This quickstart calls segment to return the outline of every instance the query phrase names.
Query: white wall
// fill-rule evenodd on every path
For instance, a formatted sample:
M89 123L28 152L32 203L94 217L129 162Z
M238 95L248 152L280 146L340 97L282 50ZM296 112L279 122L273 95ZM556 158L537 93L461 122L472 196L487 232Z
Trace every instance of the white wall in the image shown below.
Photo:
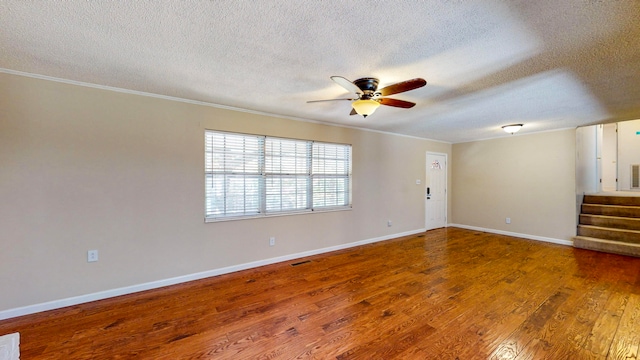
M640 135L635 134L640 131L640 120L618 122L618 172L619 190L631 190L630 186L631 174L630 170L631 164L640 164Z
M592 126L580 127L576 129L576 193L581 198L586 193L594 193L598 192L598 175L596 166L597 150L597 125Z
M451 144L245 113L217 108L0 73L0 226L1 232L0 273L0 313L13 309L218 269L411 232L424 229L424 188L414 182L425 177L425 152L430 151L451 154ZM209 223L204 223L204 129L213 129L353 144L353 210L346 211ZM86 263L86 251L98 249L100 260L96 263ZM269 236L276 236L276 246L268 247ZM387 220L393 220L393 227L387 227Z

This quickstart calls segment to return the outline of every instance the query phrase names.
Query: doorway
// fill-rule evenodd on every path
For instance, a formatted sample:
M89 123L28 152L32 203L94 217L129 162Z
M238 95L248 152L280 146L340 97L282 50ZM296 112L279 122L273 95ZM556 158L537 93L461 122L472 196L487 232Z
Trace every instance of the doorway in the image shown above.
M447 154L427 152L426 157L425 197L425 226L426 230L441 228L446 226L447 220Z

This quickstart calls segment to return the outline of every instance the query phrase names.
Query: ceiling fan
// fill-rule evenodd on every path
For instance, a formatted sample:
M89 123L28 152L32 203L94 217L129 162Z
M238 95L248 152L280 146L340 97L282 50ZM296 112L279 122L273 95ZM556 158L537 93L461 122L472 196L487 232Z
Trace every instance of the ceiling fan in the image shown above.
M374 112L380 105L384 105L402 108L410 108L416 105L412 102L384 97L386 96L400 93L416 89L426 85L426 81L421 78L417 78L390 85L378 90L379 79L375 78L363 78L352 81L340 76L330 76L333 81L355 95L355 97L335 99L306 101L308 103L345 100L353 101L351 115L359 114L366 118Z

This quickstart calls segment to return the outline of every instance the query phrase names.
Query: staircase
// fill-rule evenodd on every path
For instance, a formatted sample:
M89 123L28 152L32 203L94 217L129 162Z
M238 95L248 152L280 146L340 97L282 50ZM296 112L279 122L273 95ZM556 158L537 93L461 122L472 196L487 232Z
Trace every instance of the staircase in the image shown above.
M574 247L617 254L640 257L640 197L626 196L585 195L583 201L577 233L573 240Z

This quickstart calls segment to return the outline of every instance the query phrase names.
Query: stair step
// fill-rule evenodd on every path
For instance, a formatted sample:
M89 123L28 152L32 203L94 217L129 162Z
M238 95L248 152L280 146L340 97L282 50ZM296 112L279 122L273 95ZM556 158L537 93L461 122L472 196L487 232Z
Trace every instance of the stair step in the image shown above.
M636 206L640 206L640 193L637 192L638 196L618 196L596 195L584 195L583 203L594 204L613 205Z
M608 240L630 243L640 244L640 230L629 230L612 228L587 225L578 225L577 235Z
M577 236L573 238L573 246L577 248L592 250L623 255L640 257L640 244L636 244L624 243L603 239L581 236Z
M610 216L625 217L636 218L640 218L640 207L634 206L609 205L593 204L582 203L581 213L584 214L603 215Z
M586 214L580 214L580 225L592 225L596 226L614 228L630 230L640 230L640 218L636 218L620 217L600 215Z

